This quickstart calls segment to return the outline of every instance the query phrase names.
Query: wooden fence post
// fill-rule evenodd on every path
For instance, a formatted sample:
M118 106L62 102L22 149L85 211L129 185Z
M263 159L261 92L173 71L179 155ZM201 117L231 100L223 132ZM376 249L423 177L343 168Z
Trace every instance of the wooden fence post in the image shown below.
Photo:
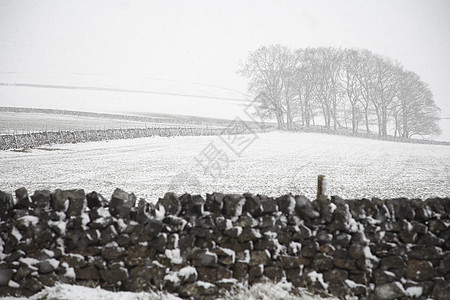
M319 175L318 178L317 195L317 199L323 198L326 197L326 180L324 175Z

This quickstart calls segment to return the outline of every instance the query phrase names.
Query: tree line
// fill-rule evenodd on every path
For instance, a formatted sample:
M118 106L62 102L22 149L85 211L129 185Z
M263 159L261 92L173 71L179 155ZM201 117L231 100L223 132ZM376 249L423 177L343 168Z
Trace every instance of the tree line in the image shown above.
M282 45L271 45L262 47L250 53L247 59L242 65L238 73L249 79L249 91L253 94L258 105L257 112L262 119L276 119L279 129L293 129L297 124L308 127L321 123L327 128L335 130L349 128L354 134L363 131L370 135L375 127L381 137L390 134L397 137L410 138L417 135L440 135L440 129L438 125L440 110L435 104L432 92L416 73L405 69L399 62L364 49L338 49L330 47L311 48L292 50Z

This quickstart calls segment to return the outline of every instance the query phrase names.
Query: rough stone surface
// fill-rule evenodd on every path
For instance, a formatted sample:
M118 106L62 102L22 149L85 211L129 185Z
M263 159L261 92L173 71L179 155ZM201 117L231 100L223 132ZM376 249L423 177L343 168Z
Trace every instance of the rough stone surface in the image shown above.
M363 299L408 299L408 288L422 288L421 299L448 299L450 286L450 238L449 199L437 198L424 201L401 199L344 200L338 197L310 201L302 196L285 195L276 199L260 195L228 195L217 193L207 195L206 202L201 196L166 194L155 206L141 199L136 207L134 195L116 189L109 203L95 191L86 195L83 190L35 191L30 202L26 189L18 189L14 196L1 192L0 248L2 260L0 264L0 296L30 296L43 288L61 282L108 289L134 291L165 290L183 297L198 299L215 299L239 282L250 285L267 281L287 280L295 287L306 287L313 291L326 291L339 298L357 297Z

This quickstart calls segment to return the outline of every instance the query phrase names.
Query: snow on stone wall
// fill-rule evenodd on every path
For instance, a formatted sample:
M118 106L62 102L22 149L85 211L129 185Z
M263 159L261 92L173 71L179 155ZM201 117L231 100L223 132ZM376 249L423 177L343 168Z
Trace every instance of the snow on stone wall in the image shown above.
M276 199L260 195L229 195L214 193L205 197L186 194L179 196L168 192L155 206L117 188L109 201L94 192L87 194L82 190L36 191L30 198L25 188L16 190L15 197L0 191L0 296L13 295L30 295L58 282L116 290L138 291L165 290L186 298L214 298L233 288L238 282L252 284L268 281L288 281L298 287L306 287L312 291L329 293L343 299L354 296L360 299L450 299L450 198L437 198L424 201L403 199L344 200L338 197L312 202L301 196L286 195Z

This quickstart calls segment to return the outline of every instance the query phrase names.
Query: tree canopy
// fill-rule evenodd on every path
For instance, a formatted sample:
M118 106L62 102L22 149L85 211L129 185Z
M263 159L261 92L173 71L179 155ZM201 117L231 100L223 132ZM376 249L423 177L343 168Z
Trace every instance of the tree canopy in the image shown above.
M370 134L375 127L380 136L392 135L405 138L410 138L417 135L436 135L441 133L438 125L440 109L435 104L432 92L416 73L405 69L400 63L387 57L375 54L368 50L352 49L338 49L330 47L310 48L293 50L280 45L262 46L250 54L238 73L249 79L248 89L255 97L260 117L267 119L275 119L280 129L291 129L298 125L309 127L320 122L328 129L348 129L355 133L362 131Z

